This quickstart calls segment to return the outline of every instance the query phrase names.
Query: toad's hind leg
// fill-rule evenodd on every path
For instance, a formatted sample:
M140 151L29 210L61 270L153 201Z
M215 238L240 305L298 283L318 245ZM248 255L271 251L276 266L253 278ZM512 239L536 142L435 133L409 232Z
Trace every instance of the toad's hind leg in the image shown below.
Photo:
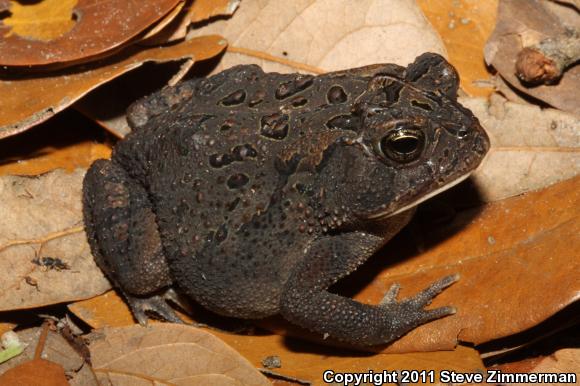
M179 322L180 320L159 293L172 283L163 251L152 205L144 188L127 174L122 167L113 161L97 160L90 166L83 183L83 212L86 232L93 256L100 267L114 284L120 288L127 299L137 320L143 324L148 320L145 311L151 311L170 321Z
M447 276L434 283L414 297L397 302L398 284L392 287L379 305L369 305L327 292L326 289L336 281L352 272L371 255L382 243L382 238L360 232L354 232L324 237L314 243L306 254L304 258L294 269L283 290L280 306L282 315L287 319L318 333L359 346L365 346L389 343L422 324L454 313L455 309L451 307L443 307L430 310L424 309L437 294L457 280L455 275Z

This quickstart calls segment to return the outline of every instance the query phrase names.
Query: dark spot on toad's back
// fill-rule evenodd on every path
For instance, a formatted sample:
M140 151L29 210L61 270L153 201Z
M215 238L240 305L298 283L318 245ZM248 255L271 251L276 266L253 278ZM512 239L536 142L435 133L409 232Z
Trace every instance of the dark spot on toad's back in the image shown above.
M233 157L229 154L211 154L209 158L209 163L212 167L219 168L226 166L230 164L234 161Z
M224 106L233 106L241 104L245 101L246 97L246 91L242 89L240 89L223 98L219 103Z
M247 158L255 158L257 155L257 151L249 144L246 144L242 145L237 145L232 151L233 156L234 160L238 161L242 161Z
M327 95L327 99L330 104L334 104L343 103L347 101L348 97L346 93L342 87L338 85L333 85L328 91Z
M308 102L308 99L304 97L300 96L293 98L290 102L290 104L293 106L291 107L297 108L305 106Z
M246 174L241 173L230 176L227 181L227 186L231 189L238 189L242 187L248 183L249 182L249 178Z
M287 114L279 113L274 113L274 114L262 117L260 121L260 131L261 135L271 139L280 140L284 139L288 135L289 125L289 117Z
M282 100L287 98L300 92L305 90L313 84L313 77L309 75L298 75L295 79L281 83L276 90L275 95L276 99Z

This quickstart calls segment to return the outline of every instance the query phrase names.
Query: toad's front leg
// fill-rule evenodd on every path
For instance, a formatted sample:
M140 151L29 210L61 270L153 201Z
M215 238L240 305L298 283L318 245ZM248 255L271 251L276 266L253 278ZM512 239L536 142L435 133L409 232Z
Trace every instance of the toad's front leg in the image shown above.
M151 203L144 188L127 174L115 161L97 160L90 166L83 183L83 202L85 227L92 253L98 265L115 285L121 289L131 307L134 316L142 325L147 321L146 311L151 311L169 321L179 322L180 320L159 293L171 284L168 267L162 250L160 237Z
M455 309L451 307L443 307L430 310L424 309L437 294L457 280L457 276L453 275L442 278L414 297L397 302L398 285L393 285L379 305L366 305L348 298L329 293L326 289L339 279L351 273L371 255L383 242L380 237L361 232L354 232L325 237L315 242L307 252L303 259L293 270L283 290L280 307L282 315L287 319L320 334L356 345L373 345L389 343L422 324L454 313Z

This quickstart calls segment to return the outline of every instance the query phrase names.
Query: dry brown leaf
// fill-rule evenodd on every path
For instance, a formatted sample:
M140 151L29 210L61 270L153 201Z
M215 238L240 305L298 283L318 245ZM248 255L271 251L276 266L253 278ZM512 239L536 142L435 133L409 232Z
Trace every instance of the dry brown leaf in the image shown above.
M409 370L428 371L432 370L437 372L444 369L470 373L484 371L484 366L476 349L460 346L454 350L446 351L398 354L363 354L296 341L276 335L268 336L239 336L217 331L211 332L223 340L258 367L262 366L261 361L268 356L275 355L280 358L282 366L276 369L271 369L273 373L309 382L313 385L325 385L322 375L325 370L331 369L336 372L367 372L371 369L375 372Z
M417 56L426 51L445 53L445 48L415 2L410 0L362 0L355 2L344 0L304 0L287 2L282 6L279 1L244 0L231 19L219 20L201 28L190 31L189 36L202 36L208 34L220 34L229 40L230 47L220 63L216 71L238 64L257 63L267 71L290 72L295 71L310 72L331 71L382 62L408 64Z
M0 384L7 385L46 386L69 386L63 367L56 363L41 359L35 359L10 369L0 376Z
M154 37L159 35L160 33L168 28L168 26L173 24L177 18L184 14L184 9L186 6L186 2L192 2L187 0L186 1L182 1L175 7L163 18L159 21L143 35L139 41L140 44L149 41L153 42L155 40ZM165 40L159 40L150 45L156 45L161 44L169 42Z
M228 16L234 13L240 4L241 0L195 0L193 6L191 7L192 11L191 22L195 23L209 19L218 16Z
M443 40L449 56L449 60L456 68L461 76L461 88L472 96L488 96L493 90L490 80L490 75L485 65L483 54L484 45L491 34L496 22L498 0L488 0L484 1L472 0L463 1L451 0L438 1L424 0L418 0L419 5L431 23Z
M106 293L89 299L78 301L68 305L68 309L79 318L95 329L106 327L119 327L132 325L135 323L133 317L129 308L125 301L114 291L107 291Z
M0 66L32 66L76 63L93 59L104 54L109 54L153 24L169 12L178 4L179 0L105 2L95 2L90 0L66 1L42 1L29 4L20 4L15 1L0 0L0 11L12 13L0 25L0 43L2 47L2 55L0 59Z
M424 242L430 248L419 257L410 258L379 274L379 278L358 295L357 299L379 299L392 281L400 281L404 290L403 297L414 293L435 278L454 272L461 273L461 280L438 297L432 306L452 304L458 308L458 314L439 320L413 331L389 349L409 349L419 342L460 341L478 344L526 330L544 320L580 298L580 279L571 272L580 272L580 261L577 254L580 247L580 176L542 190L507 199L484 206L473 221L466 212L452 225L426 231ZM458 232L446 239L452 230Z
M46 150L37 155L15 162L0 165L0 175L24 175L33 176L45 173L60 168L68 172L72 172L75 168L87 168L94 160L102 158L109 158L111 153L111 148L106 145L87 141L59 149L52 149L47 146ZM0 149L4 146L3 142L0 142Z
M497 25L485 48L485 59L488 64L492 65L511 86L524 93L543 101L556 108L575 114L580 116L580 105L578 95L580 87L580 66L575 66L568 70L557 85L541 85L534 87L525 87L515 75L515 64L518 52L522 49L528 39L533 36L535 39L553 36L564 33L567 27L562 18L558 17L544 6L545 0L539 1L517 0L502 0L499 5ZM560 5L567 13L572 13L577 25L580 21L580 15L571 8Z
M328 368L338 372L375 370L373 371L410 369L427 370L449 369L465 372L481 371L484 367L476 350L459 346L453 351L422 353L368 355L294 340L278 335L238 335L209 329L210 334L215 335L233 348L257 367L263 367L262 360L268 356L275 355L281 358L282 367L271 371L277 374L310 382L314 385L322 385L322 372ZM77 316L94 328L134 325L133 319L128 308L121 298L111 291L95 298L69 305L69 309Z
M562 3L569 4L575 7L580 10L580 0L553 0L551 1Z
M148 33L139 44L152 45L161 44L182 39L187 35L187 30L190 24L206 20L216 16L231 16L237 8L241 0L198 0L186 2L185 6L180 9L178 15L172 15L165 19L171 19L158 23L163 25L158 25L155 30Z
M527 191L540 189L560 181L571 178L580 173L580 118L554 109L542 109L533 105L525 105L507 101L498 95L493 95L490 101L482 98L462 98L461 103L473 111L489 134L491 142L491 149L483 164L475 173L473 177L484 201L495 201L516 195Z
M35 177L18 177L12 176L0 177L0 214L0 295L0 311L28 308L87 298L106 291L110 285L93 261L82 224L81 184L85 171L80 169L70 174L60 170ZM59 259L64 265L61 269L48 267L43 258Z
M142 381L170 383L177 385L209 384L216 385L270 385L269 381L262 375L244 358L222 341L206 331L191 326L170 324L157 324L144 327L137 325L119 328L106 328L95 335L90 347L93 368L101 383L109 382L116 385L132 385Z
M559 350L552 355L548 357L543 358L543 360L535 365L531 370L531 372L544 373L576 373L576 379L580 379L580 349L576 348L570 348L568 349L563 349Z
M9 80L0 80L0 133L1 138L19 133L34 125L44 121L69 106L88 92L102 84L142 65L147 62L163 62L187 59L203 60L217 55L225 48L226 42L219 36L205 36L187 41L167 47L152 48L139 51L135 48L127 50L122 59L109 58L106 63L100 63L98 68L86 68L80 72L55 74L45 77L34 77Z
M18 371L24 377L26 372L28 375L35 376L40 373L35 371L35 367L29 363L37 363L39 367L43 368L39 371L54 371L55 381L58 374L64 375L65 373L71 377L70 385L84 385L88 386L97 385L95 378L86 372L83 358L76 352L62 336L49 330L42 351L42 361L50 363L48 364L34 361L36 347L39 343L41 332L41 328L33 328L18 331L18 336L21 342L26 344L26 348L22 354L0 365L0 385L21 385L20 383L10 382L5 382L3 377L10 371ZM47 382L52 379L52 375L44 373L46 377L46 383L22 383L22 385L53 385ZM76 378L83 380L83 383L75 383ZM67 385L70 383L63 383Z

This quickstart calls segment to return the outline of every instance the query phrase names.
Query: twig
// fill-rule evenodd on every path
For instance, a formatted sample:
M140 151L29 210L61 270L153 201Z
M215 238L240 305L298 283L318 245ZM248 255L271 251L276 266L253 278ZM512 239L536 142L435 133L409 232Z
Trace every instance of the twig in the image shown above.
M545 39L535 44L525 47L519 52L516 62L516 74L521 81L532 85L543 84L552 84L557 83L562 76L565 70L580 60L580 30L569 30L561 35Z

